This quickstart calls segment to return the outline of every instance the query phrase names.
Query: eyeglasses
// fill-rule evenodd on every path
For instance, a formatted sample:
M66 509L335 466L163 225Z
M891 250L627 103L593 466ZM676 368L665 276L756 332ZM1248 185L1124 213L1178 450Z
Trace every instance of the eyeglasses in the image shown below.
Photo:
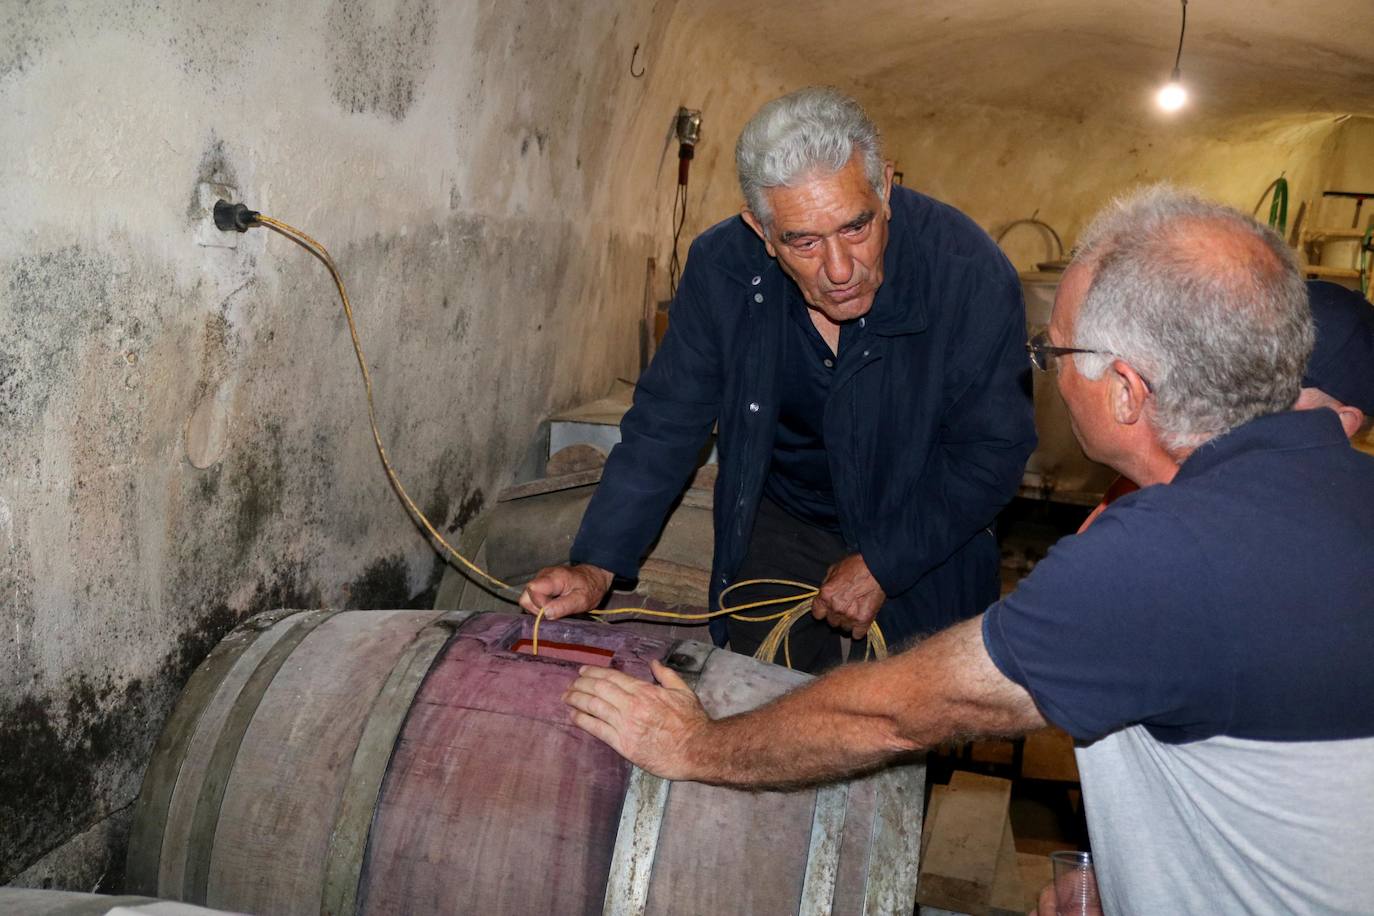
M1105 351L1090 349L1052 346L1049 342L1048 330L1043 330L1030 338L1025 345L1027 352L1034 367L1042 371L1050 371L1055 368L1055 357L1078 353L1093 354L1105 354Z
M1025 346L1033 366L1040 371L1049 371L1055 368L1055 358L1062 356L1082 353L1084 354L1117 355L1107 351L1092 349L1054 346L1050 344L1047 330L1042 330L1027 341ZM1153 393L1154 389L1152 383L1143 375L1139 375L1148 392Z

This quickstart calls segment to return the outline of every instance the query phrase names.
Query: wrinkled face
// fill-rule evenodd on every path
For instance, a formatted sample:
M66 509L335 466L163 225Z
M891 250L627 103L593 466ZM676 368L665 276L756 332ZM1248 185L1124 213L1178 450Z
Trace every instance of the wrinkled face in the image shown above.
M747 212L745 217L765 241L769 254L776 257L785 273L797 283L808 305L836 323L853 320L869 312L883 279L883 258L888 236L887 225L891 212L885 197L880 197L869 182L859 155L854 155L842 170L831 173L817 172L794 187L783 186L765 190L772 213L771 225L762 228ZM890 198L891 170L889 166L885 196Z

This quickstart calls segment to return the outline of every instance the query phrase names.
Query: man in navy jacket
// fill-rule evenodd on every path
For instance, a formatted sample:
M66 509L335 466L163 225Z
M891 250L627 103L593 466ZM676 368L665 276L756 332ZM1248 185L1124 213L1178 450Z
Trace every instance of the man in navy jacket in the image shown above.
M805 89L766 104L742 132L735 156L746 203L743 213L709 229L693 242L662 347L638 383L633 403L565 567L542 570L521 597L525 609L559 617L596 607L616 576L632 578L716 426L720 468L715 491L712 605L730 582L767 573L823 583L813 606L819 640L799 667L820 668L837 661L840 632L862 638L876 617L890 642L933 631L979 612L998 597L998 551L989 526L1014 493L1035 440L1024 349L1024 313L1017 274L983 230L952 207L892 184L892 166L881 159L876 130L856 103L833 89ZM731 644L757 644L759 635L731 622Z

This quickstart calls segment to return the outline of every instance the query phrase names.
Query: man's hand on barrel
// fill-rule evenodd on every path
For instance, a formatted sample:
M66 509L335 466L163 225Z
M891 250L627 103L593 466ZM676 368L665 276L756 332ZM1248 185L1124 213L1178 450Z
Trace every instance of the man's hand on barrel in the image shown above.
M571 719L574 724L606 743L637 766L668 779L693 779L688 745L710 727L711 721L694 693L680 677L666 665L653 661L650 668L661 686L648 683L613 669L589 666L581 668L577 679L563 696L563 701L573 708Z
M590 564L577 564L543 568L526 586L520 597L520 606L529 613L537 614L542 608L547 619L556 619L585 612L597 607L611 586L614 577L612 572Z
M857 639L865 636L887 597L860 554L856 553L844 558L830 567L817 595L813 600L812 611L813 616L841 629L848 631Z

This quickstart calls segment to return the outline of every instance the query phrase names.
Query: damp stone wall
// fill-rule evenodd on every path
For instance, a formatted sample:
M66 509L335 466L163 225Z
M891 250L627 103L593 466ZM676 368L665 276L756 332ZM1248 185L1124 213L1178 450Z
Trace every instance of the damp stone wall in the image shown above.
M738 207L729 147L750 110L799 80L768 61L749 61L684 5L610 0L562 1L316 0L198 4L129 0L96 4L0 2L0 611L0 882L85 890L118 888L131 804L158 731L187 676L232 625L271 607L398 608L428 604L443 567L385 482L365 418L362 386L337 298L322 265L295 243L264 229L226 236L210 228L208 205L222 194L297 226L327 245L343 269L374 381L381 432L411 496L452 538L528 465L541 421L553 411L604 394L616 378L637 374L644 301L664 297L676 159L670 128L679 105L705 109L706 121L691 184L689 234Z

